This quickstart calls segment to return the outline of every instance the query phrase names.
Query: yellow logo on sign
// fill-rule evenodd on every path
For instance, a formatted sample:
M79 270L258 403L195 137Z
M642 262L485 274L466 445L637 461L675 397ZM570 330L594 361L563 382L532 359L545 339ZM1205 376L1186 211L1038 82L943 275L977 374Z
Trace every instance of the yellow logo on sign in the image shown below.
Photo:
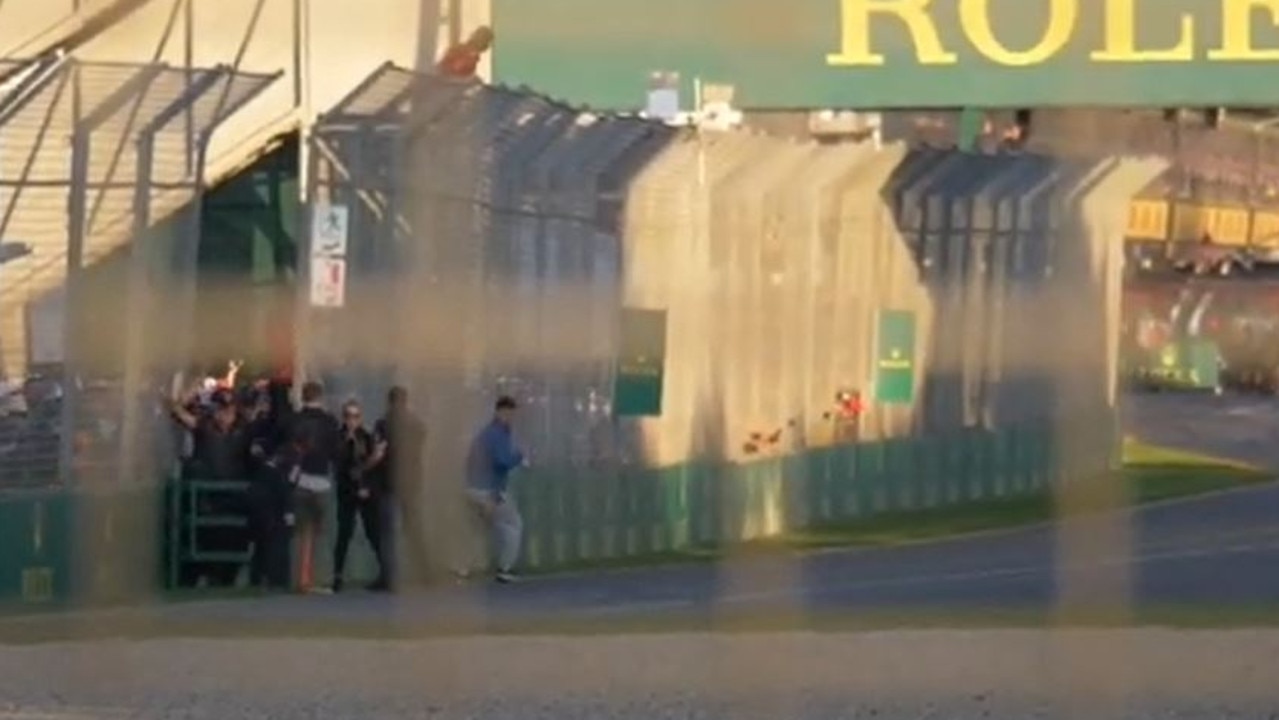
M1158 47L1138 47L1137 29L1141 24L1142 12L1159 12L1160 0L1103 0L1102 44L1090 50L1088 58L1097 64L1170 63L1191 63L1201 59L1201 47L1209 45L1202 55L1210 62L1279 62L1279 47L1262 48L1254 46L1254 19L1260 15L1279 25L1279 0L1217 0L1218 12L1214 18L1182 12L1178 31ZM829 66L877 67L887 64L886 56L874 50L874 33L888 22L907 30L914 46L916 61L922 65L955 65L960 61L953 42L947 45L935 16L933 0L840 0L841 20L840 50L827 56ZM997 64L1012 67L1041 65L1059 56L1080 32L1092 31L1080 22L1080 6L1097 0L1016 0L1022 2L1047 3L1048 16L1035 44L1024 48L1010 48L997 34L992 13L992 0L958 0L961 36L982 56ZM1220 25L1220 36L1210 40L1199 37L1200 24Z
M46 567L32 567L23 569L21 579L23 601L27 603L41 603L50 601L53 597L54 591L54 573L52 568Z
M879 366L881 369L892 370L908 370L912 368L912 362L910 358L905 358L903 352L898 348L893 348L889 353L889 357L879 360Z

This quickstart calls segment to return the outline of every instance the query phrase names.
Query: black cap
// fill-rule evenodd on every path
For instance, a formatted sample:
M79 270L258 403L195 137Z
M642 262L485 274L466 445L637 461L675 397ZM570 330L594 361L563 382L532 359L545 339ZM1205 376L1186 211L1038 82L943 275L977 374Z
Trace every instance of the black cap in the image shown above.
M498 398L495 404L495 410L514 410L518 408L518 404L514 398L508 395L503 395Z

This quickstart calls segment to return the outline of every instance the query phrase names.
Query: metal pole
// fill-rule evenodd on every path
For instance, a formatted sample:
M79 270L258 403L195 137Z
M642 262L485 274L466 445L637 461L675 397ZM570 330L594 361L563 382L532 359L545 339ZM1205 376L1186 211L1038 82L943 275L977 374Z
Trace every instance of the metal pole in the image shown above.
M78 386L81 373L78 342L79 291L86 237L86 217L88 162L91 150L90 132L82 126L78 126L73 136L68 209L68 239L63 316L63 343L62 398L59 439L59 475L64 486L71 486L76 480L73 465L75 458L75 440L77 433L79 395Z
M121 478L145 479L147 463L140 462L146 455L139 452L143 427L141 407L143 385L150 364L144 354L147 344L147 328L152 322L148 299L153 277L147 239L151 223L151 198L154 170L155 136L226 76L225 70L219 69L205 74L190 84L152 118L138 133L136 144L137 155L132 206L133 218L129 260L127 272L125 345L123 354L122 425L119 443ZM121 94L116 106L109 102L95 110L90 128L105 120L122 105L125 95ZM157 65L139 72L132 82L142 89L158 78L163 69ZM194 160L188 150L186 164L190 169Z
M1271 118L1251 124L1254 142L1249 193L1249 198L1254 206L1258 205L1264 198L1259 191L1263 161L1261 156L1263 148L1263 138L1266 131L1279 124L1279 118Z
M320 142L314 132L307 132L300 139L300 151L305 151L298 160L304 167L302 186L303 201L299 203L300 220L298 226L300 230L296 245L294 340L293 394L295 402L300 400L300 392L307 375L306 368L311 340L310 313L310 295L311 269L310 265L313 212L319 182L317 176L319 161L319 153L310 151L310 144Z
M179 323L181 327L168 327L169 332L179 339L176 353L170 357L185 366L189 365L193 356L197 324L196 309L198 298L199 266L199 250L202 226L202 203L205 187L205 171L209 134L202 134L197 138L194 182L192 196L186 224L186 230L176 244L174 274L179 286L174 294L181 298L179 305L181 312Z
M137 174L133 202L133 224L127 278L125 344L123 367L123 419L120 440L120 470L122 478L141 479L144 472L138 451L142 428L140 409L145 364L144 349L146 344L145 329L151 321L147 297L149 292L151 277L147 236L150 225L150 198L152 181L155 138L153 128L144 130L137 144Z

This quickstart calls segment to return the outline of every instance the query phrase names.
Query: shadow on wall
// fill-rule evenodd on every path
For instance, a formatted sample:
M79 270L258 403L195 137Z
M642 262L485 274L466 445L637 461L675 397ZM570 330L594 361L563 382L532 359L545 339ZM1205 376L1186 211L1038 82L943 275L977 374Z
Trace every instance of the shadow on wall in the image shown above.
M1053 308L1052 284L1065 282L1076 286L1076 308L1084 306L1101 279L1071 273L1057 255L1089 253L1088 243L1055 236L1053 220L1065 171L1050 159L1030 156L994 156L922 151L907 155L881 193L892 217L900 255L913 265L914 282L927 293L932 316L918 328L920 350L915 371L919 393L910 406L884 408L880 436L976 436L1012 426L1046 429L1056 418L1067 355L1083 358L1088 338L1071 338L1056 313L1075 311L1070 307ZM975 442L955 460L966 465L974 461ZM877 363L887 362L881 348L876 356ZM910 499L931 504L939 498ZM913 307L883 308L915 312Z
M1118 248L1127 199L1159 171L1158 164L1113 159L1080 166L1031 155L995 156L855 146L820 147L755 136L681 136L644 174L628 199L624 305L670 308L663 416L635 422L648 466L664 467L707 461L712 476L720 537L739 540L769 536L805 522L812 498L793 495L815 475L805 465L821 457L821 448L858 443L855 466L829 470L831 479L858 488L842 513L910 509L1015 492L1008 477L1021 469L1043 481L1090 476L1108 467L1114 450L1114 359L1118 314ZM837 393L845 388L863 392L868 412L834 433L828 418ZM880 379L905 367L905 388L879 388Z
M1088 476L1102 471L1112 459L1116 441L1114 381L1119 309L1120 246L1126 202L1160 170L1159 164L1116 158L1083 165L1032 155L971 155L920 150L907 156L883 191L884 202L894 216L896 234L935 310L931 325L920 327L925 342L918 371L919 393L909 428L898 425L885 434L959 435L975 440L957 463L987 468L1012 467L1007 458L982 457L990 452L1024 453L1028 444L1051 478ZM982 442L979 437L993 435L995 442Z

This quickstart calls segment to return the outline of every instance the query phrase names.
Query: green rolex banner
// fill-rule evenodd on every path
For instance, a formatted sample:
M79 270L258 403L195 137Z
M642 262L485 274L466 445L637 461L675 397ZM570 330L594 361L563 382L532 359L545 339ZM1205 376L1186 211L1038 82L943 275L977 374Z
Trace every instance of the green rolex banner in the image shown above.
M898 405L913 403L916 353L916 315L909 311L885 310L879 312L876 369L876 401L883 404Z
M652 310L623 308L620 331L620 344L614 395L614 412L617 417L657 416L661 415L665 357L667 314L665 310Z

